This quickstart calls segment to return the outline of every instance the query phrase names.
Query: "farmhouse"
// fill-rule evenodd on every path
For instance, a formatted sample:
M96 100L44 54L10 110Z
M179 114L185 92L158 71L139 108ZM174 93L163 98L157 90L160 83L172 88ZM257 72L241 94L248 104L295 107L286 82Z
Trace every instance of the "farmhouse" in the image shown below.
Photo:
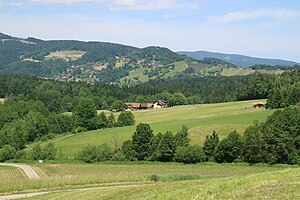
M136 110L141 108L141 103L126 103L128 110Z
M256 109L260 109L265 107L265 104L261 102L258 102L256 103L252 106Z
M165 100L157 100L153 105L153 106L155 109L160 108L164 108L168 107L168 103L167 105L168 102Z
M128 111L129 110L141 110L157 108L166 108L167 106L167 101L165 100L159 100L153 103L126 103Z
M149 109L153 108L153 104L151 103L141 103L141 105L140 109Z

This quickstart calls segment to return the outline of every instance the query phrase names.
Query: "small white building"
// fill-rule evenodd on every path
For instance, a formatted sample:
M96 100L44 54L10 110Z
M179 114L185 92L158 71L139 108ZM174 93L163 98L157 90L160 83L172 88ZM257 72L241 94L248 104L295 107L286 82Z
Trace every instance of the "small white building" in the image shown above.
M153 107L155 109L161 108L165 108L168 107L167 101L165 100L156 100L158 101L154 102Z

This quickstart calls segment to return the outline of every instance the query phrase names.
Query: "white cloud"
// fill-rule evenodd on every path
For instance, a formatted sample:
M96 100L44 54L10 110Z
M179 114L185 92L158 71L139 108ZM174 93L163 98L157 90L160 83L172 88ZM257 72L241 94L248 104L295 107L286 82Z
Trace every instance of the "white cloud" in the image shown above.
M83 5L102 6L114 10L155 10L178 9L198 9L201 4L208 0L0 0L0 6L9 6L32 5L42 5L40 4L49 5L69 6L78 5Z
M233 12L231 12L225 15L217 16L210 17L211 21L219 23L229 23L238 21L254 19L265 18L278 19L283 20L287 20L296 18L300 17L300 10L294 10L280 9L262 8L264 9L252 10L248 10Z
M97 5L104 6L108 7L112 9L118 9L139 10L153 10L166 9L171 7L175 5L178 1L176 0L29 0L29 3L35 4L39 4L60 5L74 5L78 4L93 5Z
M113 9L120 9L139 10L158 10L171 8L177 4L177 1L175 0L115 0L112 6Z
M105 2L105 0L29 0L30 3L41 4L48 4L61 5L65 5L82 4L96 4Z

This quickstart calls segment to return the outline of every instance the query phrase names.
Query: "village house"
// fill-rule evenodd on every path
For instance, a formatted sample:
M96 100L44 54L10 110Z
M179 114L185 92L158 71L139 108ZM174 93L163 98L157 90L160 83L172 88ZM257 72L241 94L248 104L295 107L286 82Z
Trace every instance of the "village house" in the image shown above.
M168 102L165 100L158 100L153 104L153 108L156 109L160 108L164 108L168 107L168 103L167 105Z
M167 101L165 100L159 100L153 103L126 103L127 109L128 110L142 110L151 109L156 108L154 109L161 108L166 108L167 106Z

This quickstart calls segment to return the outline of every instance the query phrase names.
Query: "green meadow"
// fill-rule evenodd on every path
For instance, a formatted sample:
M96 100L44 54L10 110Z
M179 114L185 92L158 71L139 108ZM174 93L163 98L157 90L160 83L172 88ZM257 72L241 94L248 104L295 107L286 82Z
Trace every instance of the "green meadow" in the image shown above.
M50 59L56 58L59 58L67 60L76 60L81 58L86 52L77 50L73 50L67 51L68 50L64 51L63 51L52 52L48 55L44 57Z
M73 194L66 199L71 199L82 191L75 190L86 188L95 189L95 196L91 196L87 193L83 193L80 199L98 199L97 194L102 198L101 193L107 193L111 199L120 199L122 192L118 186L126 187L124 197L132 199L140 199L141 195L146 195L152 198L165 199L161 192L165 190L166 194L173 198L178 195L183 199L191 199L192 195L199 193L199 189L203 190L203 195L208 195L210 191L222 194L230 191L231 193L236 192L232 189L249 189L250 186L255 188L256 186L269 187L264 184L272 184L278 181L292 181L285 187L293 190L294 184L299 185L299 176L300 168L296 166L280 165L270 166L261 164L252 166L245 164L226 164L206 163L190 164L172 163L150 162L111 162L113 161L94 164L68 163L56 163L30 164L42 178L38 180L30 180L19 177L19 179L0 181L0 195L16 193L34 192L41 191L49 191L54 193L44 196L34 197L38 199L55 199L55 195L59 195L60 199L64 199L63 195L69 195L68 189ZM185 189L184 193L180 195L174 192L180 188ZM152 188L153 192L147 192L147 188ZM129 195L130 191L136 194L132 196ZM228 190L221 191L225 187L229 187ZM6 172L1 167L0 172ZM217 188L210 187L213 185ZM162 190L155 188L161 188Z
M59 192L55 192L44 195L37 196L29 199L63 199L67 200L80 199L90 200L95 199L159 199L174 199L178 200L185 199L299 199L300 195L299 187L300 187L299 175L300 171L299 169L289 169L266 172L259 172L246 174L240 174L237 170L236 175L230 176L224 176L205 178L200 178L193 180L184 180L178 181L170 180L154 182L150 184L135 185L126 187L122 186L96 188L85 190L72 190Z
M149 123L154 132L154 133L170 131L175 132L180 130L183 125L188 127L191 140L191 143L201 145L205 139L206 135L211 134L215 129L219 134L220 138L224 137L232 131L236 130L241 133L256 120L259 121L263 121L275 111L262 109L261 110L253 109L253 104L258 101L241 101L239 102L234 102L215 104L204 104L196 105L178 106L170 108L137 111L133 111L136 121L136 125L140 123ZM75 134L71 134L54 140L55 145L63 152L64 156L71 158L84 146L87 144L101 144L106 143L112 146L121 146L124 141L130 139L137 126L130 126L128 127L120 127L91 131ZM118 113L115 113L117 118Z

